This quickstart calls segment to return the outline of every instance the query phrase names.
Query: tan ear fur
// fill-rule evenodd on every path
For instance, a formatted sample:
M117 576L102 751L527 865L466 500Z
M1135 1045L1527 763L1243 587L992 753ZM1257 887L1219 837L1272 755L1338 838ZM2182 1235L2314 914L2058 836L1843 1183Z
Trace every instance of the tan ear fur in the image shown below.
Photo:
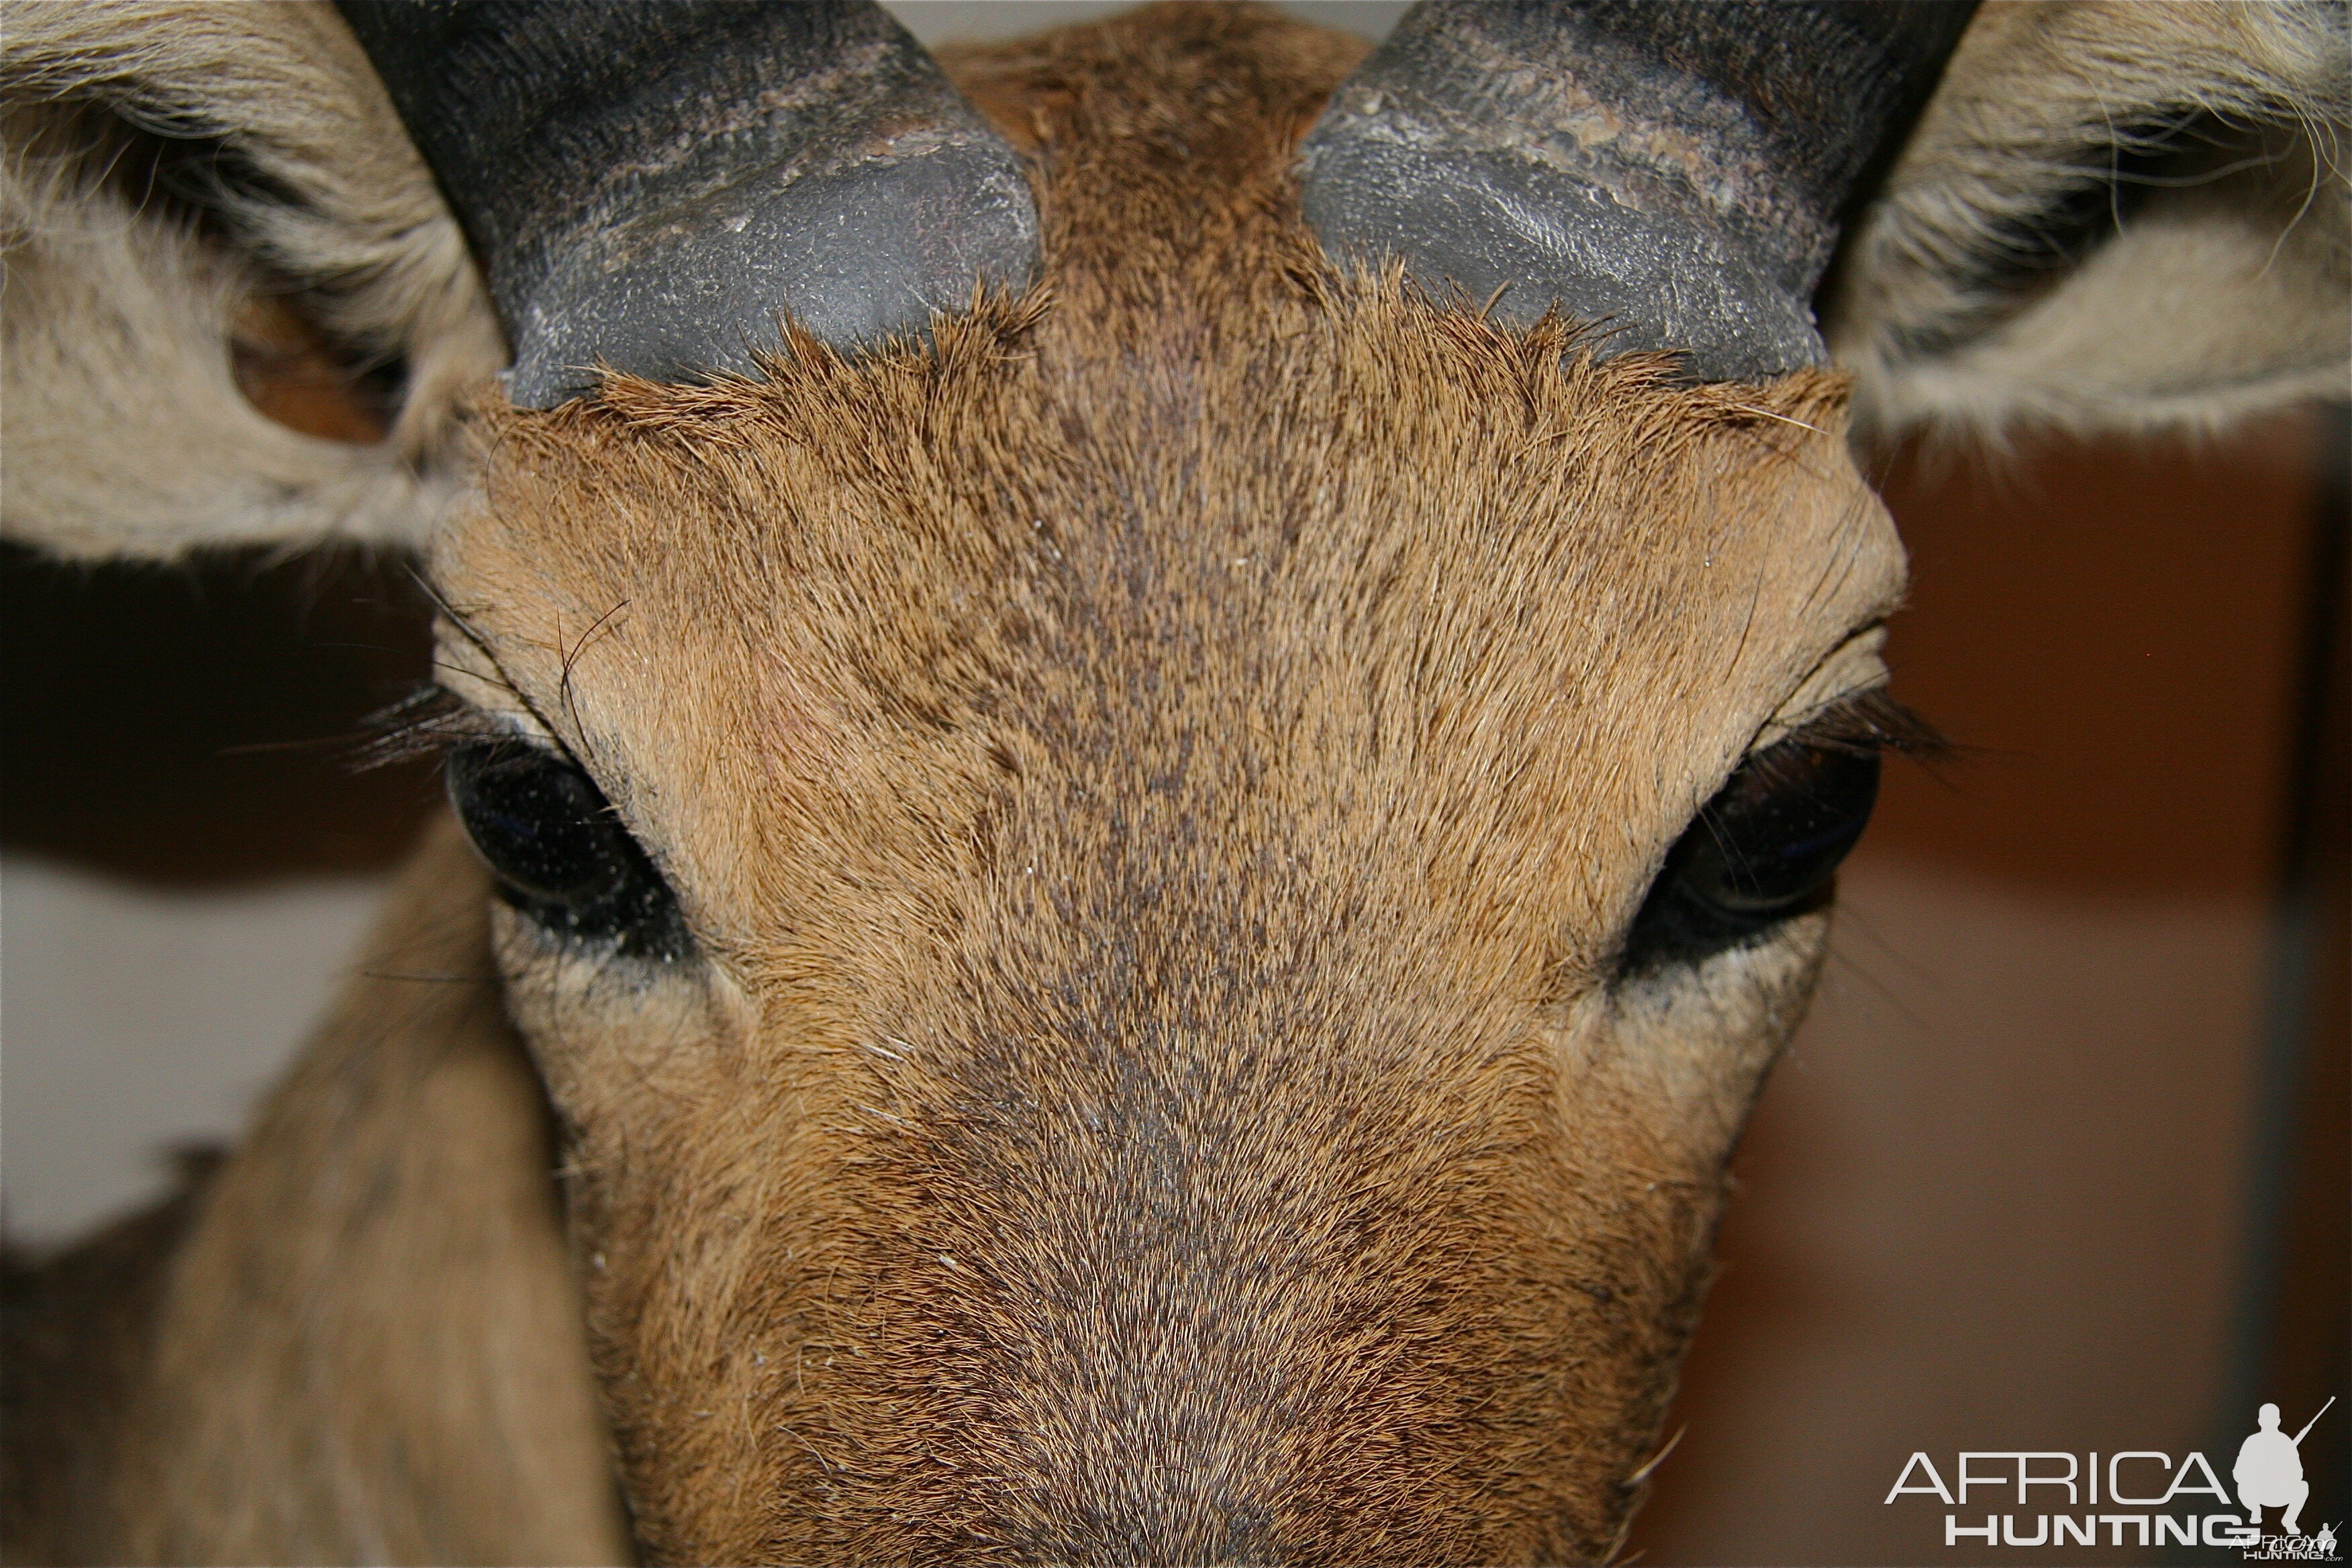
M486 877L447 819L436 823L396 891L361 964L293 1074L272 1094L255 1129L211 1180L159 1290L146 1363L122 1420L110 1497L61 1499L92 1562L624 1563L633 1555L614 1483L552 1177L553 1135L539 1083L504 1013L488 941ZM38 1521L15 1521L11 1533L39 1539Z
M1978 15L1878 197L1854 226L1825 300L1824 326L1834 355L1854 373L1857 433L1884 435L1928 422L1989 433L2026 421L2075 428L2210 427L2286 401L2346 394L2352 214L2347 196L2347 57L2344 6L2335 4L2149 4L2140 0L1990 0Z
M504 363L502 338L464 240L355 41L330 6L293 4L82 3L11 5L0 52L5 163L0 165L0 233L7 268L0 341L6 411L0 524L8 536L78 555L171 556L206 542L306 542L328 536L418 543L460 488L449 438L456 398ZM383 438L341 416L278 422L250 401L231 346L257 302L294 294L325 336L354 360L402 363L405 393ZM158 148L192 148L236 179L166 192L125 172Z

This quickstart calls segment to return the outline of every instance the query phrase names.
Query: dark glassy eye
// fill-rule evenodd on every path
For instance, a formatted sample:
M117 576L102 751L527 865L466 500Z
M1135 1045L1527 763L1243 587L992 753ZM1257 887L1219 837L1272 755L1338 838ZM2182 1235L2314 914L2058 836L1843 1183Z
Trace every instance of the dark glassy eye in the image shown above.
M1867 825L1877 790L1881 759L1874 747L1841 742L1815 743L1801 732L1749 758L1702 810L1670 852L1631 930L1624 962L1626 973L1640 973L1676 962L1693 962L1750 939L1790 917L1820 906L1837 868Z
M629 956L675 960L691 952L691 943L671 889L584 771L561 755L520 742L467 743L451 752L446 764L449 795L474 845L499 878L502 898L551 932L591 942L612 942Z

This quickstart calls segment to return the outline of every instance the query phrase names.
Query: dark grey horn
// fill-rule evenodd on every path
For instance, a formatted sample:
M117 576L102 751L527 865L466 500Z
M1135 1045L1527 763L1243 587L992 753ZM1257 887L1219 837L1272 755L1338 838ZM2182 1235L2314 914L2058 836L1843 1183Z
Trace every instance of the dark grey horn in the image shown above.
M1017 289L1034 275L1038 235L1034 202L1013 151L952 88L914 38L871 0L766 5L754 0L338 0L483 263L515 353L509 395L521 406L548 407L588 389L595 363L668 381L751 369L753 350L775 345L785 310L821 340L842 348L927 325L930 311L963 306L978 279Z
M1305 216L1328 255L1357 265L1398 256L1424 288L1457 287L1480 305L1500 289L1496 316L1524 326L1552 308L1612 327L1599 350L1679 349L1700 381L1756 380L1826 361L1810 307L1858 183L1908 129L1969 18L1975 0L1422 0L1339 90L1301 149Z

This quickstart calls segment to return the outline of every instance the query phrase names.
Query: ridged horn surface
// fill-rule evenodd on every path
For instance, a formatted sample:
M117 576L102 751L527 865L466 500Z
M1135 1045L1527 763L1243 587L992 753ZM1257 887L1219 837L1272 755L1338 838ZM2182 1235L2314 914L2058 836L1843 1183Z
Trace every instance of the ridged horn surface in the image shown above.
M871 0L766 5L751 0L634 0L619 5L557 0L337 0L477 249L515 349L508 392L519 405L547 407L586 390L595 363L673 382L751 369L753 350L776 345L783 310L821 340L843 348L926 327L930 313L967 303L977 279L1018 288L1033 277L1038 254L1035 207L1013 153L957 93L912 37Z
M1339 89L1301 148L1305 216L1329 256L1359 266L1398 256L1424 288L1459 289L1503 320L1527 325L1552 308L1609 326L1600 350L1679 349L1700 381L1755 380L1826 361L1810 307L1857 183L1915 118L1974 7L1927 0L1422 0Z

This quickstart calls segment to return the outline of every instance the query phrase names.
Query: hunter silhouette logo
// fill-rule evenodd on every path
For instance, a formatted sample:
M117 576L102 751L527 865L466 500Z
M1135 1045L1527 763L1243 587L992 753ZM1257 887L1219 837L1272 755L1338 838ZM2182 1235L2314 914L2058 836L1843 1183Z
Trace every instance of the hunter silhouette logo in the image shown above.
M2300 1514L2310 1495L2299 1445L2336 1401L2332 1395L2296 1433L2283 1431L2279 1406L2265 1403L2257 1412L2257 1429L2242 1441L2231 1473L2239 1512L2226 1512L2231 1495L2206 1455L2192 1451L2179 1458L2153 1450L2078 1454L2063 1451L1962 1451L1946 1472L1926 1452L1912 1453L1884 1500L1889 1507L1907 1497L1933 1498L1944 1506L1943 1543L1946 1547L2236 1547L2247 1560L2338 1561L2337 1527L2326 1524L2306 1536L2300 1528ZM2017 1510L1970 1515L1961 1510L1990 1501ZM2264 1509L2278 1510L2277 1534L2263 1534L2262 1515Z
M2280 1410L2276 1405L2266 1403L2258 1408L2258 1430L2244 1439L2232 1472L2249 1524L2260 1528L2262 1509L2273 1506L2284 1510L2278 1522L2288 1536L2302 1534L2297 1519L2309 1493L2299 1450L2300 1442L2336 1400L2333 1395L2291 1439L2280 1431Z

